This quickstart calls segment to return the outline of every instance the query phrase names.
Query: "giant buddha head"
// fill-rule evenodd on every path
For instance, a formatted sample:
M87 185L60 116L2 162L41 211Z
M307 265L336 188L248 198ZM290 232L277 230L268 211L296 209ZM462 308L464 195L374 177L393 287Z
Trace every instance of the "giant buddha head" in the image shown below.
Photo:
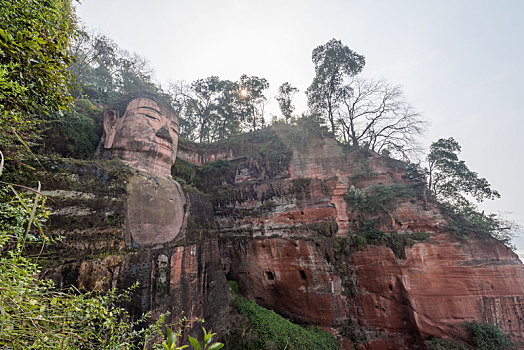
M169 177L171 170L176 158L179 128L178 119L172 111L150 98L146 97L139 97L130 100L125 108L116 108L108 110L104 115L104 126L105 136L102 140L103 150L98 149L104 158L118 158L132 168L164 178Z

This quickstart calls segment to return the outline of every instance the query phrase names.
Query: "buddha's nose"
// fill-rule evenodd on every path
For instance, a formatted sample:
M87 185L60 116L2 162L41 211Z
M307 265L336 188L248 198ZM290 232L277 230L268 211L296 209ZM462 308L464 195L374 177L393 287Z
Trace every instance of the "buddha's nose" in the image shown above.
M156 136L160 138L164 139L171 143L173 142L173 140L170 135L169 129L167 125L163 125L156 133Z

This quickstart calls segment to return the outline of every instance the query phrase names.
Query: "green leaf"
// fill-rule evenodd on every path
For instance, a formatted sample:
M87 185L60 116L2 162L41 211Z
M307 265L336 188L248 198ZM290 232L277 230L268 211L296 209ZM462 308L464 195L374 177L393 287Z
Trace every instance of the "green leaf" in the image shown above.
M209 334L203 326L202 328L204 335L204 348L205 348L211 343L213 336L217 333L211 333L211 331L210 330Z
M0 35L4 41L9 41L9 38L6 31L2 29L0 29Z
M216 350L221 349L224 345L223 343L217 342L215 343L214 343L207 348L207 350Z
M201 347L198 341L196 341L198 340L190 336L188 338L192 346L195 350L201 350Z
M3 170L4 164L4 157L2 152L0 150L0 158L1 156L0 165L0 175L1 175Z
M176 334L168 327L166 327L166 334L167 332L166 340L162 344L165 350L174 350L176 345Z

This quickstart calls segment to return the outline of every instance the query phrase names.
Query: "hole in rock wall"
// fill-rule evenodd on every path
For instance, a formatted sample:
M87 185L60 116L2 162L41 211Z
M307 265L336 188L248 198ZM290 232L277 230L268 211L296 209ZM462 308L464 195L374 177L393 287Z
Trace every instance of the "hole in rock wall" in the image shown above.
M393 287L390 283L389 285L389 290L392 291L393 291Z
M265 271L265 277L269 280L274 280L275 278L274 273L271 271Z
M302 280L306 280L306 274L304 270L300 270L300 272L299 270L300 276Z

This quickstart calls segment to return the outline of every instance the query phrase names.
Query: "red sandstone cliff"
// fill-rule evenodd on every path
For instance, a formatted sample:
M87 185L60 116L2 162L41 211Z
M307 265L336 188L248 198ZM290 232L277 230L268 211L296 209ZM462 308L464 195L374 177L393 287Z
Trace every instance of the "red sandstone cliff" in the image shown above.
M424 340L433 337L468 339L462 324L468 321L495 323L523 349L524 268L517 256L496 240L469 234L467 240L460 240L448 228L448 219L437 203L426 200L419 185L406 179L404 165L371 153L346 152L332 138L313 135L299 146L287 127L276 131L264 130L270 140L278 139L290 149L289 155L269 158L252 152L265 141L262 136L250 146L228 143L207 148L181 145L179 157L199 166L218 159L226 159L228 175L211 173L201 174L199 191L186 187L188 217L182 241L127 251L122 242L113 242L107 257L76 256L48 273L65 283L69 281L92 288L106 288L112 285L127 286L137 279L142 283L134 306L138 312L153 310L155 314L170 311L175 314L183 310L190 316L205 317L215 332L227 332L230 294L225 278L238 281L241 294L296 322L321 326L332 331L346 348L391 349L425 348ZM344 197L351 188L364 191L375 186L406 188L410 195L397 194L373 212L357 211ZM120 232L123 237L126 226L119 224L108 230L101 219L91 229L112 239ZM382 238L357 244L354 237L363 235L363 222L373 222L373 228ZM82 240L78 230L67 235L66 246ZM124 209L115 210L126 221ZM119 198L125 203L127 196L123 190ZM96 213L107 216L108 208L102 210ZM83 248L96 250L90 242ZM68 204L74 208L80 206L77 202Z

